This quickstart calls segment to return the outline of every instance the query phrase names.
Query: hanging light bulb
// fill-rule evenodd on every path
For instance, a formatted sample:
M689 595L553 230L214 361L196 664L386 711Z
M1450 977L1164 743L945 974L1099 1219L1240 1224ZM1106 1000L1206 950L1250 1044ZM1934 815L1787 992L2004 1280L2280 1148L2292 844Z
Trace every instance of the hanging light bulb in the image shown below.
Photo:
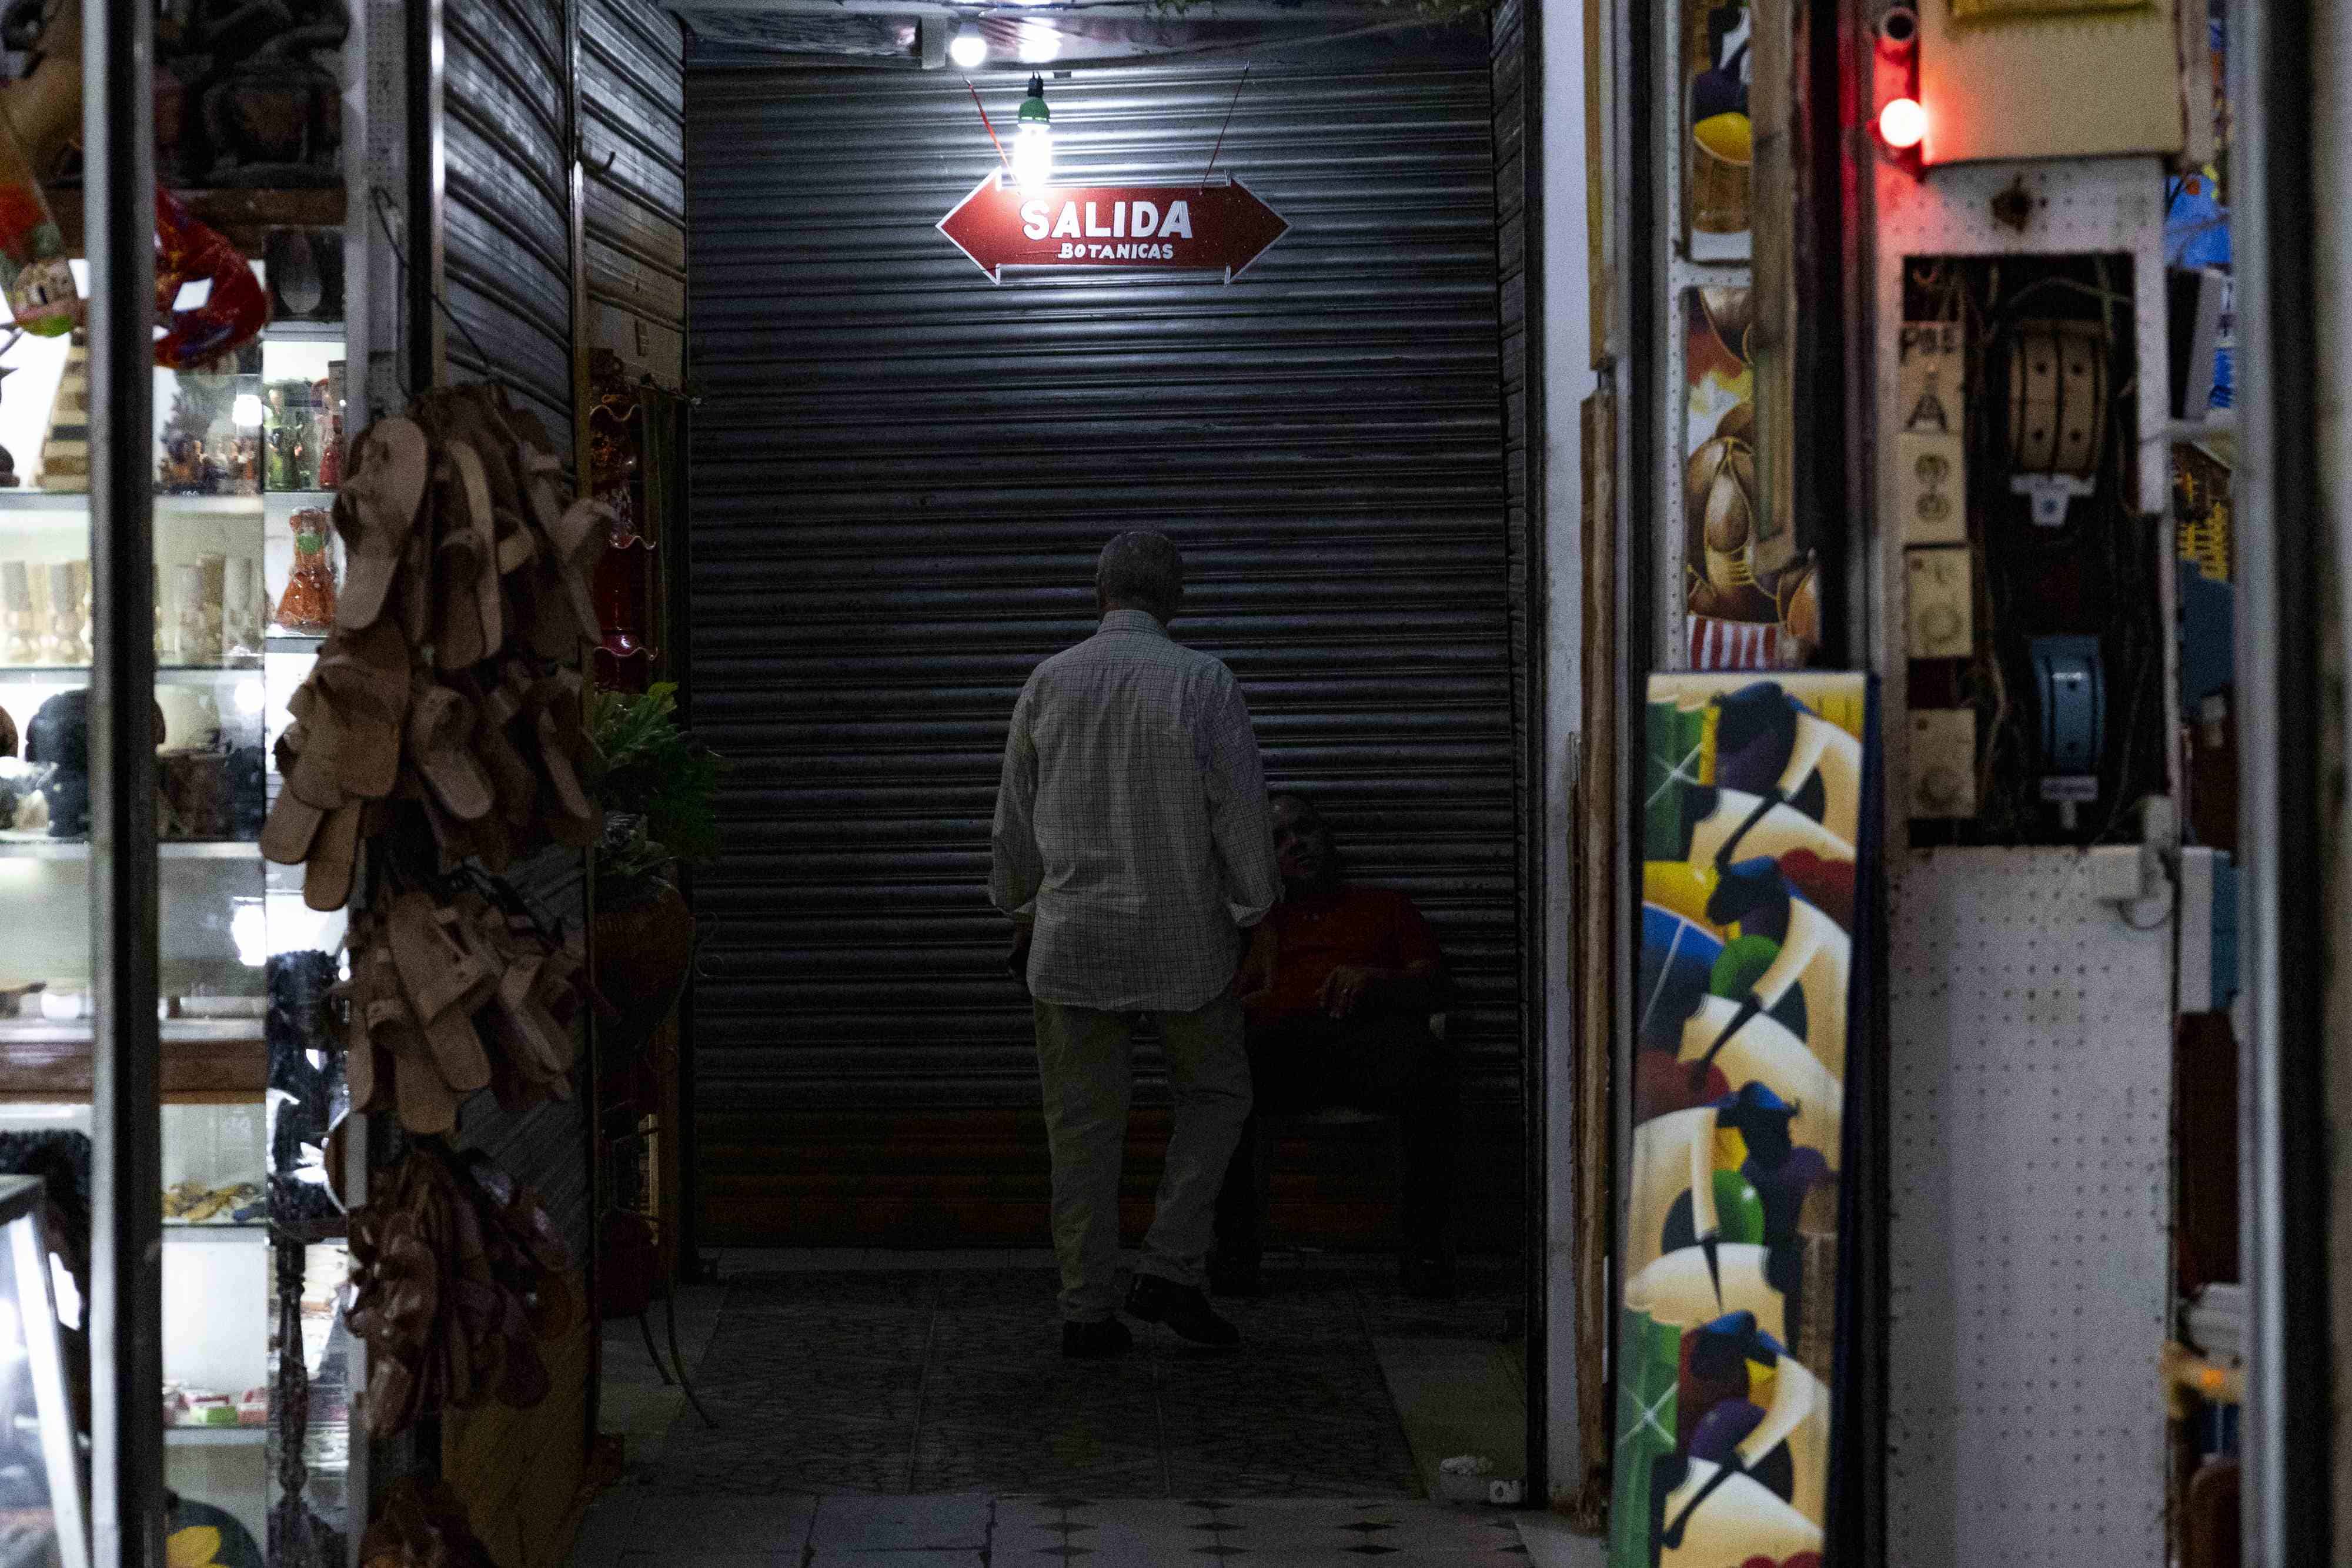
M1033 74L1026 95L1020 108L1014 142L1010 156L1015 183L1024 191L1034 191L1049 185L1054 169L1050 111L1045 99L1042 76Z
M233 400L232 419L237 426L247 429L258 429L264 422L266 411L261 398L254 392L241 392Z
M1020 26L1018 36L1018 54L1022 62L1034 65L1050 63L1058 57L1063 48L1063 37L1050 23L1040 21L1024 21Z
M976 19L966 19L950 44L949 54L959 68L966 70L976 69L983 64L988 55L987 44Z

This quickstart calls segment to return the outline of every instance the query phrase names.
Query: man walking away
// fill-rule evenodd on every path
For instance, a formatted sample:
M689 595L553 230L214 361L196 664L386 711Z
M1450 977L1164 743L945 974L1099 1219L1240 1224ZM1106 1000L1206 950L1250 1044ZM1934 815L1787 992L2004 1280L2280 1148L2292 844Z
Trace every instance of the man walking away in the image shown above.
M1221 660L1178 645L1164 630L1181 604L1182 562L1175 545L1159 533L1129 532L1112 540L1100 556L1096 586L1102 619L1097 634L1037 665L1016 703L1004 755L993 830L992 902L1016 922L1013 963L1033 996L1052 1175L1053 1236L1062 1277L1063 1354L1075 1357L1115 1356L1132 1343L1116 1314L1119 1181L1132 1088L1131 1034L1141 1014L1156 1018L1165 1047L1173 1124L1154 1218L1125 1308L1202 1344L1234 1345L1239 1333L1210 1308L1202 1289L1216 1195L1252 1103L1240 994L1263 983L1273 957L1263 919L1281 894L1261 763L1241 688Z

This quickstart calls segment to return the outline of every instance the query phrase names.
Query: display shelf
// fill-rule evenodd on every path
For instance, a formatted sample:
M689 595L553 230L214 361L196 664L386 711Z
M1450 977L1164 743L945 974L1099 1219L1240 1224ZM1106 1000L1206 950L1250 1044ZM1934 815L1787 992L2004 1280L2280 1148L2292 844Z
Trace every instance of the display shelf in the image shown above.
M227 1447L259 1446L266 1442L268 1434L267 1427L191 1427L167 1426L164 1429L167 1446L184 1447Z
M266 637L267 653L298 654L315 653L326 639L323 633L271 632Z
M337 492L331 489L264 490L261 497L273 513L280 511L289 512L308 508L331 509Z
M260 655L250 655L242 663L210 665L159 665L155 675L159 685L205 685L227 675L249 675L259 672ZM0 665L0 684L57 685L70 682L88 682L92 669L89 664L69 665Z
M203 1244L224 1245L266 1245L269 1233L268 1225L258 1222L180 1222L166 1219L162 1227L166 1243L191 1245Z
M267 1082L267 1054L262 1019L167 1020L160 1025L163 1099L175 1104L248 1104L263 1099ZM0 1103L22 1104L87 1103L92 1095L91 1027L88 1020L0 1019Z
M197 221L219 232L248 257L260 258L270 228L339 228L346 222L348 200L344 188L339 184L317 187L184 189L174 192ZM87 254L83 236L85 214L84 193L79 186L46 185L45 193L68 255Z
M161 1038L164 1045L236 1043L260 1038L264 1019L257 1017L226 1019L171 1019L160 1022ZM0 1019L0 1051L21 1045L89 1044L92 1036L89 1020Z
M342 343L348 336L348 326L343 320L273 319L264 330L264 340L283 342L314 342Z
M158 491L152 497L154 513L161 521L175 517L250 516L258 509L267 496L301 494L309 492L255 492L248 494L215 495L176 494ZM16 514L20 519L27 516L88 524L89 497L87 492L10 488L0 490L0 514Z
M247 841L167 841L157 843L157 853L162 859L210 860L257 862L262 859L257 842ZM49 860L87 860L90 856L90 843L86 840L0 837L0 858L26 858Z
M85 491L46 490L24 487L0 488L0 512L48 511L86 518L89 511L89 494Z
M167 517L171 514L213 516L251 516L261 507L267 493L257 491L250 494L216 495L176 495L158 492L154 497L154 509L159 516Z

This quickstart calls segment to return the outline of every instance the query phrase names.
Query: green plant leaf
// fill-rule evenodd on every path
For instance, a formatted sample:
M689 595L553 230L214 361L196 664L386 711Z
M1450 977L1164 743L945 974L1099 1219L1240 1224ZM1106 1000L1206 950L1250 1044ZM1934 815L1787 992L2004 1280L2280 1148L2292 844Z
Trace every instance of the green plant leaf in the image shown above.
M723 761L680 727L676 719L676 684L658 682L641 695L599 690L591 694L586 719L595 754L592 786L606 811L641 817L639 835L661 850L657 860L698 863L715 854L719 841L716 794Z

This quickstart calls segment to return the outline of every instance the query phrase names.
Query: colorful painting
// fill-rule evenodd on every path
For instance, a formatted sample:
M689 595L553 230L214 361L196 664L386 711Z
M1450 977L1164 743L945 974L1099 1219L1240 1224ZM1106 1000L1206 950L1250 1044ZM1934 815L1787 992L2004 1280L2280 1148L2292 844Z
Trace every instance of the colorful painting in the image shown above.
M1756 381L1750 356L1754 293L1745 287L1692 288L1684 294L1685 386L1683 459L1686 664L1696 670L1795 669L1808 663L1820 640L1819 581L1811 559L1799 553L1787 519L1769 518L1761 504L1758 478Z
M1633 1137L1622 1245L1618 1407L1609 1568L1819 1568L1827 1523L1839 1290L1840 1171L1846 1167L1843 1103L1860 879L1870 723L1867 676L1658 674L1651 677L1645 727L1644 847L1632 1108Z
M1748 0L1682 0L1684 204L1688 252L1695 260L1744 260L1750 255L1752 133L1749 102L1751 20Z

